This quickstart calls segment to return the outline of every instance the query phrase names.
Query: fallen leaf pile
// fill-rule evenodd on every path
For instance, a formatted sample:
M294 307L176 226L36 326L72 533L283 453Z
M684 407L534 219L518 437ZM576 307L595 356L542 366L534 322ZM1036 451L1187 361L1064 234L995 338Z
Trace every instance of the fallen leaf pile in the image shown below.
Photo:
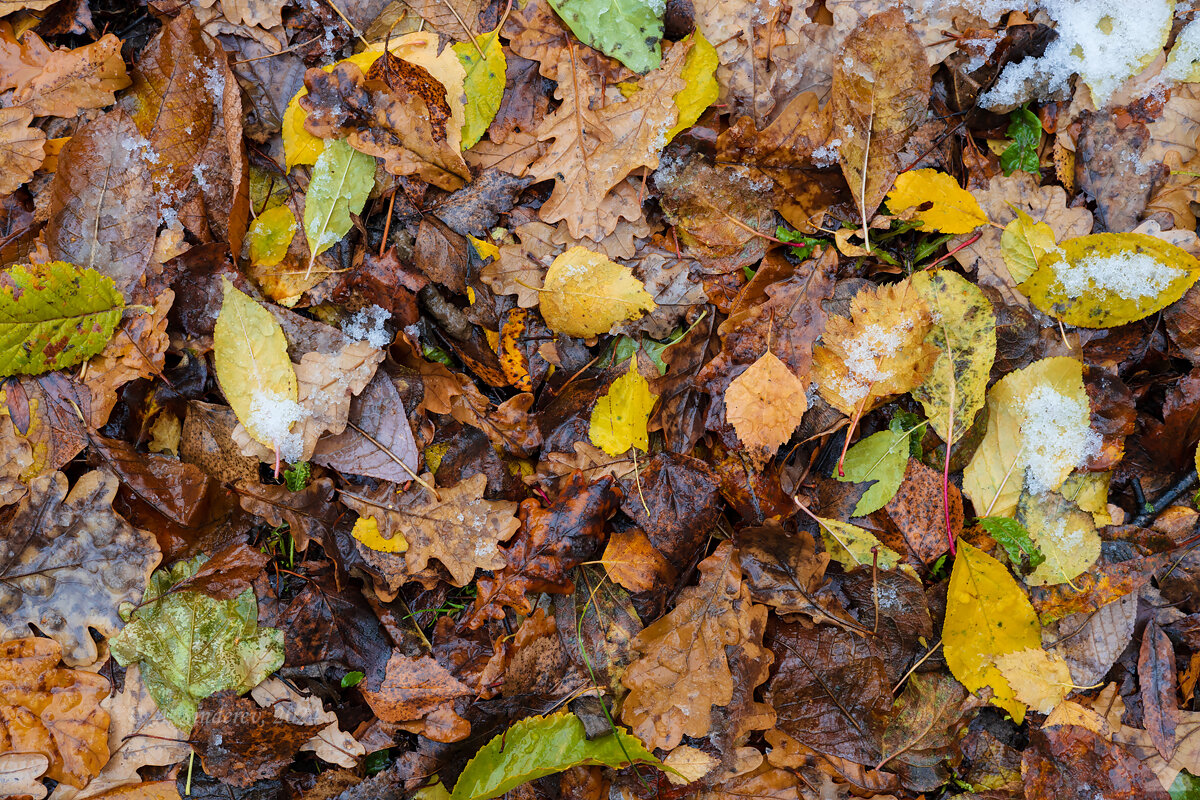
M1035 0L4 0L0 14L0 797L64 800L490 800L727 800L1128 800L1200 798L1200 17L1192 2Z

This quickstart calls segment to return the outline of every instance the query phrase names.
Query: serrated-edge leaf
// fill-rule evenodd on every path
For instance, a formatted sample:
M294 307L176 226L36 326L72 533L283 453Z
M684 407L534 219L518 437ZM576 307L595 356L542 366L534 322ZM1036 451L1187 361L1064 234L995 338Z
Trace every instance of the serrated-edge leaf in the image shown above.
M1024 555L1029 559L1029 568L1033 569L1045 561L1045 556L1034 542L1022 524L1014 519L1003 517L985 517L977 520L981 527L999 544L1003 547L1013 565L1022 565Z
M494 30L475 37L473 42L459 42L452 45L466 73L463 89L466 97L465 114L466 118L462 130L462 150L468 150L480 141L498 112L505 88L507 60L498 38L498 31Z
M628 372L613 381L606 393L598 399L592 411L589 423L589 437L593 443L612 456L620 455L633 447L646 451L649 447L647 422L658 396L650 391L648 381L638 372L636 358L632 358Z
M305 199L304 228L310 251L310 261L339 241L348 233L353 224L351 215L360 213L374 184L375 158L358 151L341 139L329 141L315 163Z
M37 265L17 265L0 272L0 376L23 374L34 375L75 365L102 351L120 322L124 309L124 299L111 279L91 269L81 269L67 262L55 261Z
M613 733L588 741L582 722L572 713L560 712L546 717L536 716L523 719L489 741L467 764L450 794L451 800L487 800L498 797L524 783L577 766L605 766L617 769L636 763L658 766L662 763L637 738L618 726Z
M816 517L819 523L823 540L831 558L849 569L877 564L881 569L891 569L900 564L901 558L900 554L884 545L869 531L849 523L820 517Z
M1157 312L1177 301L1200 277L1200 262L1186 251L1157 237L1135 233L1098 233L1067 240L1059 244L1059 250L1040 262L1038 268L1019 288L1039 310L1074 326L1089 328L1105 328L1128 324ZM1067 296L1059 274L1065 266L1077 264L1085 259L1113 257L1122 255L1147 255L1161 266L1178 273L1156 294L1132 298L1126 298L1106 288L1100 289L1093 284L1077 297Z
M664 28L661 13L664 7L649 0L550 0L550 4L575 35L585 43L616 59L634 72L645 73L658 67L661 61L661 40Z
M834 476L838 481L861 483L875 481L860 497L852 513L856 517L865 516L885 506L895 494L903 481L909 453L908 439L912 431L897 433L887 429L862 439L847 451L843 464L844 475L838 475L835 468Z

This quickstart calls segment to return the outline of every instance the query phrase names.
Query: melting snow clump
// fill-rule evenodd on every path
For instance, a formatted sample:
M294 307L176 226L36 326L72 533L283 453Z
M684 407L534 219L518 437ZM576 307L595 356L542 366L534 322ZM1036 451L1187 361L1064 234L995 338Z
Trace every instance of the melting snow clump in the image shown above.
M1055 269L1065 295L1074 299L1089 291L1112 293L1125 300L1134 301L1159 295L1172 281L1181 276L1180 272L1161 263L1149 255L1131 252L1123 252L1110 255L1097 255L1084 258L1073 264L1062 262Z
M298 403L278 393L266 391L256 391L252 398L248 423L255 431L276 445L281 460L291 463L300 461L303 454L303 440L299 430L293 431L293 425L307 416L307 411Z
M1090 428L1090 414L1087 402L1065 395L1046 385L1040 385L1034 389L1024 401L1023 408L1025 419L1021 428L1027 456L1026 485L1035 494L1057 489L1065 472L1077 467L1099 451L1101 437Z
M372 347L381 348L390 344L392 337L386 329L385 324L391 317L391 313L376 304L359 310L343 324L343 333L358 341L367 341Z
M891 373L880 368L880 361L896 354L902 346L904 329L887 328L878 324L867 325L859 336L845 343L844 348L846 355L847 378L843 381L837 381L834 388L843 399L851 403L857 403L869 393L871 385L878 381L891 377Z

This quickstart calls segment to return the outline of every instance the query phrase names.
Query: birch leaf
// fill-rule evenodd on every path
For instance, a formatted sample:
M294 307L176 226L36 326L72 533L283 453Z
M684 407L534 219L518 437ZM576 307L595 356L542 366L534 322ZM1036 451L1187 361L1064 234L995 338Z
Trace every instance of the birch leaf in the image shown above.
M654 311L656 305L640 280L634 277L630 269L614 262L602 255L576 245L554 259L546 274L542 289L540 305L543 318L551 330L573 336L586 337L607 333L612 326L620 322L641 317L644 312Z
M632 446L644 451L649 449L647 422L657 398L650 390L648 381L637 371L637 358L630 358L629 370L613 382L606 393L598 399L591 415L589 427L589 439L612 457L628 451Z
M893 187L887 196L888 209L897 214L910 208L917 207L916 219L925 224L922 230L935 231L952 234L965 234L988 222L988 218L973 195L961 187L952 176L934 169L909 170L897 176Z
M768 350L731 382L725 392L726 418L733 427L742 443L750 448L752 456L761 463L774 454L779 447L788 441L799 424L807 408L804 384L782 360Z
M499 110L505 87L507 61L498 37L498 31L494 30L475 37L473 42L457 42L453 47L466 73L463 89L466 96L465 114L466 118L462 131L462 150L468 150L479 142Z
M884 507L896 493L904 478L909 456L909 444L911 431L896 433L889 429L876 433L861 440L848 450L843 464L844 476L839 476L835 468L833 477L842 482L872 483L858 501L853 511L855 517L864 516Z
M331 247L349 232L353 224L351 214L360 214L374 183L375 159L352 148L344 140L331 140L317 158L305 198L304 227L310 250L310 265L318 255Z
M892 569L900 563L902 556L885 546L871 532L852 524L835 520L817 517L826 549L832 559L842 564L848 569L860 566L870 566L876 563L883 569Z
M1100 555L1101 542L1092 515L1055 491L1047 491L1039 494L1023 493L1018 503L1015 517L1025 528L1045 558L1025 580L1028 585L1051 585L1068 583L1091 567Z
M1054 231L1048 223L1036 222L1023 210L1015 208L1016 218L1005 227L1001 236L1001 253L1009 273L1014 281L1021 283L1027 280L1038 268L1048 255L1058 252Z

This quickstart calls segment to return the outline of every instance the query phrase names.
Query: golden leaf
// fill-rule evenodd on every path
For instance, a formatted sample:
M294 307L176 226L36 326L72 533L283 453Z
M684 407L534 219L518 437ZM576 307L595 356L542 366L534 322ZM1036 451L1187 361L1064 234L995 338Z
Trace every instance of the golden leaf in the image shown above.
M896 176L894 186L887 196L888 209L895 214L917 206L916 218L924 224L923 230L929 230L952 234L967 233L988 222L988 218L972 194L959 186L958 182L951 176L933 169L917 169Z
M620 322L641 317L644 312L654 311L656 305L642 283L633 276L631 270L583 247L575 246L558 256L547 271L542 289L540 305L543 318L551 330L573 336L586 337L607 333L612 326Z
M752 457L760 463L772 456L779 447L788 441L799 424L807 407L805 386L777 356L767 351L730 383L725 393L726 419L734 428L740 440L750 448Z

